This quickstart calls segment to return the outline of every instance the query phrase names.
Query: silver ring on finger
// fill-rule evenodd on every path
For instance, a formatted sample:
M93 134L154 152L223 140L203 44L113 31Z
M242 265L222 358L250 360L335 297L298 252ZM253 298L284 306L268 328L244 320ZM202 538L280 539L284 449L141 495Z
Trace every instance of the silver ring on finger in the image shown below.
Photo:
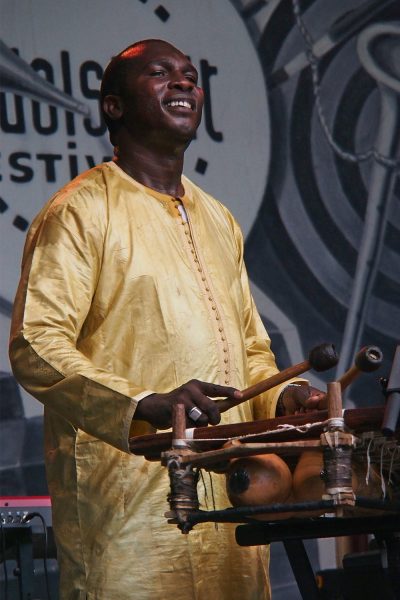
M201 410L195 406L188 411L188 415L191 420L195 422L200 418L203 414Z

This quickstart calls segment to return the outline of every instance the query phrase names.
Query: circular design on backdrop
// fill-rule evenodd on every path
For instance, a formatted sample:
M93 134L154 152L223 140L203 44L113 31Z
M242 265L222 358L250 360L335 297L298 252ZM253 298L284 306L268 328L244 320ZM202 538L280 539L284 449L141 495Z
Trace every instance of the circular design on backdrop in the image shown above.
M1 297L10 307L19 276L19 266L26 229L34 216L52 194L76 174L111 156L107 135L101 130L96 97L103 69L113 54L139 39L152 38L165 39L190 54L190 58L199 69L201 85L205 88L206 98L203 121L194 140L186 153L184 173L207 191L227 205L240 223L246 236L254 221L263 197L268 173L270 150L270 131L269 110L263 74L257 52L238 12L229 0L207 3L185 0L184 8L173 0L158 2L151 0L119 0L113 3L99 0L82 3L77 0L55 4L47 0L36 0L33 11L27 9L27 0L16 0L1 22L0 36L9 48L17 48L20 57L56 86L90 109L90 118L25 97L15 100L13 94L6 93L4 109L11 124L20 122L20 131L3 133L7 140L7 152L2 155L2 191L0 205L0 234L3 241ZM99 35L99 31L108 31L107 36Z
M305 55L306 46L295 21L291 2L275 2L267 15L266 3L258 2L258 9L249 24L262 59L269 95L271 115L272 155L268 186L261 211L263 232L255 225L248 242L266 236L275 251L283 275L278 271L275 278L264 278L259 284L289 314L293 314L294 297L303 297L305 310L299 324L304 342L315 334L315 328L307 328L303 323L318 322L321 327L319 336L336 330L337 340L341 337L350 300L357 259L364 226L364 220L374 161L349 162L338 156L329 145L319 122L310 66ZM355 0L341 0L328 4L322 0L301 0L300 5L302 17L313 39L315 53L320 55L319 69L322 104L326 120L335 140L348 152L365 152L377 144L381 98L376 82L361 65L357 49L357 35L375 21L392 21L399 17L398 8L392 1L369 3L369 12ZM386 194L386 201L390 201L382 252L366 315L366 336L389 349L400 336L400 312L398 304L400 289L400 213L399 208L400 186L398 178L393 191ZM289 278L295 291L289 296L282 291Z

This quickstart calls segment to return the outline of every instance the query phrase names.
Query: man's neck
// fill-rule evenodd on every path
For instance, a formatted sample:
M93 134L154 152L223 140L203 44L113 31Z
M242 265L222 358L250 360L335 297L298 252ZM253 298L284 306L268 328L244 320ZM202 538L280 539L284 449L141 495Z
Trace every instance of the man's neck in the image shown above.
M176 150L172 152L165 149L159 150L131 142L128 147L124 146L120 147L117 155L116 162L120 168L137 181L150 188L162 193L168 194L175 197L181 197L184 193L184 189L181 181L181 177L183 168L184 148L180 151Z

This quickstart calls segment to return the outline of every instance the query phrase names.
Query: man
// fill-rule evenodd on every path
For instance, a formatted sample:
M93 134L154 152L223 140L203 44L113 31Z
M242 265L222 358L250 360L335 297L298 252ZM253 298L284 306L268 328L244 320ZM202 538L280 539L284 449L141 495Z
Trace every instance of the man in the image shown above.
M117 158L83 174L56 194L33 222L25 246L21 280L15 304L9 353L17 379L45 405L46 468L53 508L53 525L57 542L61 582L61 600L231 599L268 598L266 549L237 547L234 540L234 526L199 525L186 537L164 520L168 482L165 468L129 454L128 437L170 427L172 403L178 398L184 399L190 426L219 423L221 416L211 397L240 397L239 390L277 371L269 340L251 298L244 264L242 233L228 210L182 175L184 153L199 125L204 96L197 84L197 72L186 56L167 42L149 39L131 46L112 59L102 81L103 110ZM221 415L224 423L272 417L283 386ZM228 506L222 476L213 476L213 489L207 475L199 494L204 505L214 496L219 507ZM305 400L303 388L287 388L281 398L289 412L317 405L318 393Z

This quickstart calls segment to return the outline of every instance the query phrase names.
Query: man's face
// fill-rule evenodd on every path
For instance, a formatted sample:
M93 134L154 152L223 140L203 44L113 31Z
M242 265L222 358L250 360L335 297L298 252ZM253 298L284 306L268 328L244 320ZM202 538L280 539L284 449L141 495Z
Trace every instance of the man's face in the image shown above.
M194 136L200 122L203 104L203 90L197 86L198 75L197 71L185 55L167 43L161 42L152 42L146 44L136 56L132 62L132 67L125 80L124 90L121 94L123 109L123 125L134 135L144 135L148 136L154 133L161 135L166 133L173 138L190 142Z

